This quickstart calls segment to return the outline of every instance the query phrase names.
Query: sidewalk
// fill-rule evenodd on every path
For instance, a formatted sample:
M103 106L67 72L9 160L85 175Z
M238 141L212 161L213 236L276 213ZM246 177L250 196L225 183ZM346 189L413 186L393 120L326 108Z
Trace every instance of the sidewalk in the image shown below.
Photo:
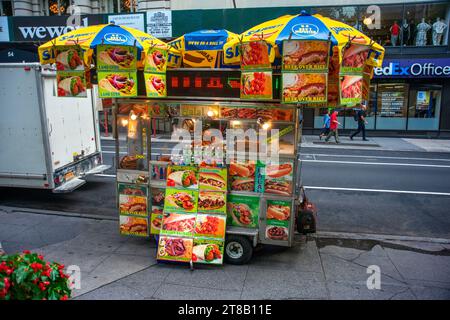
M304 147L329 148L348 149L373 150L386 151L402 151L425 152L450 152L450 139L430 139L408 138L384 137L368 137L369 141L363 141L360 135L351 140L348 136L340 136L340 144L337 145L332 137L328 142L319 139L318 135L303 135L301 146ZM111 135L107 137L102 135L101 140L110 141L114 140ZM125 141L126 137L121 135L119 139Z
M340 136L340 144L336 144L333 137L326 143L323 138L321 141L317 135L302 135L302 147L332 148L347 149L377 150L382 151L398 151L433 152L450 152L450 140L444 139L422 139L404 138L382 137L368 137L369 141L363 141L360 135L351 140L348 136Z
M413 237L404 241L400 239L385 241L366 239L360 240L356 237L344 239L345 235L323 234L308 240L300 239L293 248L265 247L255 253L250 263L243 266L200 266L191 272L187 266L157 263L155 242L146 239L123 237L119 236L117 221L15 212L11 214L0 210L0 241L7 254L29 249L43 254L46 259L53 260L69 265L78 265L81 270L81 290L74 290L74 299L283 299L450 299L450 240L416 242ZM381 268L381 289L369 290L366 285L368 276L367 269L372 264Z

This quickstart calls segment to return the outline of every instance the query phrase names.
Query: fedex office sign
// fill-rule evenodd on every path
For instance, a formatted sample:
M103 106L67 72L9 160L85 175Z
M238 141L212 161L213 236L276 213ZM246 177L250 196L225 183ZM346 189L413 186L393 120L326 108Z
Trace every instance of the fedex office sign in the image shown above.
M399 60L385 59L383 62L383 66L374 69L374 76L378 78L394 78L417 77L425 78L436 77L450 77L450 59L426 59L404 60Z

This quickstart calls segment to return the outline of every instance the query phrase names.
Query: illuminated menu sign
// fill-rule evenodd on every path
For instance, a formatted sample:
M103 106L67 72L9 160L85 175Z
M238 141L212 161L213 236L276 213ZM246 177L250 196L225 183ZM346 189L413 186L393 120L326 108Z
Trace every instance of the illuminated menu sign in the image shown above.
M175 97L203 97L226 98L240 98L240 86L241 72L238 70L220 71L203 70L167 70L167 95Z

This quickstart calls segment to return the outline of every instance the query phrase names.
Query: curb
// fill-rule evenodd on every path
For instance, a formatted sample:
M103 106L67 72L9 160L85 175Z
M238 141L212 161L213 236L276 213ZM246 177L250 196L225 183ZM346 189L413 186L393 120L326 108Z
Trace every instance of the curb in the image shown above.
M117 217L113 217L101 215L89 214L74 212L68 212L48 210L39 209L23 208L18 207L0 206L0 211L3 211L7 213L15 213L13 212L21 213L38 214L47 215L62 216L80 218L98 220L118 221L120 219Z

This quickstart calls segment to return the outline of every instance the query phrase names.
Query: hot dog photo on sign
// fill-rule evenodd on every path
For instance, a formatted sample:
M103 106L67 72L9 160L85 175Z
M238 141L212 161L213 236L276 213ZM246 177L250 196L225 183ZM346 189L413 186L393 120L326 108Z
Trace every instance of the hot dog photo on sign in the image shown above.
M290 196L292 193L293 185L293 174L294 166L292 162L280 162L278 163L271 163L266 166L265 171L265 180L264 185L265 193L276 194L284 196Z

